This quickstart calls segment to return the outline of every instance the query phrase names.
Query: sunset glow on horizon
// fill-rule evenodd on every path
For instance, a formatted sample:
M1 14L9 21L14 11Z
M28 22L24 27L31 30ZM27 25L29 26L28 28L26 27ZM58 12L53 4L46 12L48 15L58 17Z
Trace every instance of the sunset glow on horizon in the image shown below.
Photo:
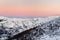
M60 13L60 0L0 0L0 16L52 16L55 15L53 16L58 15L59 17Z

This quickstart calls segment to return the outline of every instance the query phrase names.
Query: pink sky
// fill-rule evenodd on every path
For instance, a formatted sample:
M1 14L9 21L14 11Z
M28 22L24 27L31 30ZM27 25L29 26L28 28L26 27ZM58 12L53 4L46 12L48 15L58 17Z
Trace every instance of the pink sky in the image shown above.
M47 16L60 15L60 2L57 0L39 0L41 1L37 0L32 0L34 1L30 0L26 1L28 0L0 0L0 16Z

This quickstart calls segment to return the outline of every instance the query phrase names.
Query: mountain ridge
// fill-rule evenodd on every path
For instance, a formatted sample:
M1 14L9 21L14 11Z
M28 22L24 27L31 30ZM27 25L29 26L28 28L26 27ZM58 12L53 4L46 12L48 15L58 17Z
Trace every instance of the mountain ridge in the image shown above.
M24 31L28 30L37 26L48 22L59 18L60 16L54 16L43 18L37 17L39 18L12 18L0 16L0 31L3 31L3 33L0 33L3 35L0 35L1 36L1 40L2 40L2 38L5 40L5 38L7 39L9 37L3 37L4 36L11 36L12 35L13 36ZM5 30L5 31L4 32L4 30Z

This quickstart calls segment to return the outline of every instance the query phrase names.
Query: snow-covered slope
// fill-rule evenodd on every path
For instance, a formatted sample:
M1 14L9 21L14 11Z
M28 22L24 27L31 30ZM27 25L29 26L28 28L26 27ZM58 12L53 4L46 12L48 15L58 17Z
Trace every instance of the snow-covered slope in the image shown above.
M31 29L27 31L24 31L24 32L14 36L15 37L11 38L12 40L16 39L17 40L60 40L60 17L58 17L54 19L43 23L35 26L37 27L32 29ZM22 34L24 35L21 35ZM19 36L20 35L22 36Z
M58 16L54 16L42 18L38 17L39 18L10 18L1 16L0 19L0 40L4 40L8 38L9 37L13 36L17 34L30 29L42 24L49 22L58 18L60 17Z

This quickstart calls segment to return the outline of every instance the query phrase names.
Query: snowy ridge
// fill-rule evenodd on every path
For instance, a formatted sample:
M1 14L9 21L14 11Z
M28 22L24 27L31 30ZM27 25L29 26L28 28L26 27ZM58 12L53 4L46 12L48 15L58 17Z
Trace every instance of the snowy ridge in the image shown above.
M3 27L12 28L14 28L15 26L15 28L20 26L21 27L24 29L25 29L23 25L23 23L26 27L27 26L26 30L27 29L32 28L41 23L41 24L44 23L48 22L55 19L59 17L60 16L50 16L52 17L42 18L31 18L33 19L29 18L31 19L27 18L23 19L24 18L10 18L4 17L0 17L0 20L2 20L2 22L0 22L0 24L3 24L1 25L0 26L4 25L3 26ZM28 27L28 26L29 26L30 27ZM32 26L32 27L31 28L31 26Z
M48 22L52 20L56 20L55 19L60 17L58 16L54 16L43 18L38 17L40 18L10 18L1 16L0 19L0 33L1 31L0 36L1 37L0 40L4 40L8 38L8 36L11 36L12 34L12 36L17 34L26 30L28 30L37 26L38 25ZM2 35L1 36L1 34L2 34Z

